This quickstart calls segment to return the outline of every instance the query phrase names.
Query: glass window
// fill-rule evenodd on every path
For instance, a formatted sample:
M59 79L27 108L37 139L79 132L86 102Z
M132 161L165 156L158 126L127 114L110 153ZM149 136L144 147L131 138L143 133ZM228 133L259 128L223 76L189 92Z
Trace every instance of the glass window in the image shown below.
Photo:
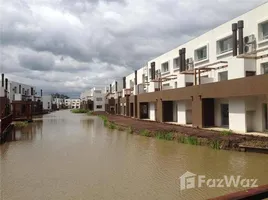
M262 40L268 39L268 21L267 21L261 24L261 34L262 38L261 36Z
M207 59L207 46L200 48L196 50L195 51L195 60L198 61L204 60Z
M180 67L180 58L178 57L179 58L175 58L173 62L174 69L176 69Z
M262 63L263 73L264 74L268 74L268 63L264 63L263 65Z
M219 75L219 81L223 81L228 80L228 71L224 71L226 72L220 72Z
M102 101L102 98L96 98L96 101Z
M167 62L165 63L163 63L161 69L162 69L162 73L168 72L169 70L169 63Z
M102 105L97 105L96 108L98 109L102 109Z
M232 36L230 36L228 37L218 41L217 44L217 54L220 54L231 51L233 49Z

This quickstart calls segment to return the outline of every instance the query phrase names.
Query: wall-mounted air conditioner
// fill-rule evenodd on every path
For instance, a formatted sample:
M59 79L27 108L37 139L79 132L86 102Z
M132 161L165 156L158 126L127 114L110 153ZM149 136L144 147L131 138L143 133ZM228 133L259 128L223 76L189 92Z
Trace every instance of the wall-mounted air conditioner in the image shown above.
M194 67L194 62L193 58L188 58L186 61L187 70L193 69Z
M256 49L255 45L253 44L248 44L250 45L245 45L244 48L244 53L247 54L253 53Z
M244 53L247 54L253 53L256 49L256 38L254 34L244 37Z
M244 43L247 44L251 44L255 42L256 40L256 38L254 34L244 37Z

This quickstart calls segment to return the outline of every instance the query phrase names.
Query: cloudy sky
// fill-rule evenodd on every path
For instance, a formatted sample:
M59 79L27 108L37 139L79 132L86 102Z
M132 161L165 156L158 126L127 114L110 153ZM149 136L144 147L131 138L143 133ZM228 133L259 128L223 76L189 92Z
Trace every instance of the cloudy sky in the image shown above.
M114 79L118 79L145 65L147 61L210 29L243 13L267 1L268 0L0 0L1 45L0 70L8 75L10 79L42 88L46 93L55 92L62 92L74 96L78 95L83 90L94 86L103 87Z

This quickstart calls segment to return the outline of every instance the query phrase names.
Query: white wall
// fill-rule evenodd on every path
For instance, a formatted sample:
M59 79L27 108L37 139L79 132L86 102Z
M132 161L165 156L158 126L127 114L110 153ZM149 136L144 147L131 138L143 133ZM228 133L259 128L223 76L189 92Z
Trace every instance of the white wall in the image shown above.
M28 85L12 81L9 81L8 92L9 90L9 97L11 101L15 100L15 94L23 94L23 95L26 94L27 96L31 96L31 88L33 88L33 95L34 97L36 92L37 92L35 87L33 86ZM16 95L16 100L22 100L22 96L20 95ZM21 86L21 93L19 93L19 86ZM16 91L15 89L16 87ZM24 90L24 93L23 92Z
M155 122L155 103L154 102L150 102L149 105L149 118L150 120L154 120Z
M246 128L246 107L245 100L242 98L232 98L230 99L229 100L229 128L234 131L242 132L246 132L247 131Z
M94 111L105 111L105 94L101 93L98 93L94 92L93 95L94 107ZM97 101L97 98L101 98L103 100L101 101ZM101 108L96 108L99 106L101 106Z
M52 96L50 95L45 95L47 96L42 96L43 108L45 110L51 110L52 108Z
M179 124L186 124L186 102L184 101L178 101L177 103L177 107L178 111L177 118L178 118L177 121Z

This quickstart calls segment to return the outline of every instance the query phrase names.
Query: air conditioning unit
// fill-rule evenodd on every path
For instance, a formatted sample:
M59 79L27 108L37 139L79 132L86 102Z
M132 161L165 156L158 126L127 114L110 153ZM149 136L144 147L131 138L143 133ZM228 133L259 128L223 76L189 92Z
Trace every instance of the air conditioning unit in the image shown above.
M161 76L161 72L158 68L158 70L156 70L155 75L156 78L160 78Z
M244 37L244 53L247 54L253 53L256 49L256 38L254 34Z
M244 37L244 43L247 44L251 44L255 42L256 40L255 35L254 34Z
M244 46L244 53L247 54L253 53L256 49L255 44L248 44Z
M186 65L188 70L191 69L193 69L194 65L194 63L193 58L188 58L186 61Z

